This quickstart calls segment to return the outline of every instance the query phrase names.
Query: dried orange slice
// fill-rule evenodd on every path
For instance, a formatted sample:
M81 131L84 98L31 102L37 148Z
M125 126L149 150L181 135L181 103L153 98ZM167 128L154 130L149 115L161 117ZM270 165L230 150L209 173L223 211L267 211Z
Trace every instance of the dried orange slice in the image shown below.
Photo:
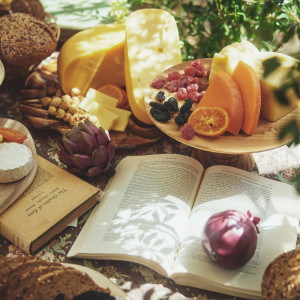
M110 96L114 98L118 99L118 108L124 101L124 95L121 88L119 86L113 84L109 84L102 86L96 90Z
M226 110L220 107L197 107L191 114L188 121L194 128L196 133L205 136L219 136L225 132L230 122L229 115Z

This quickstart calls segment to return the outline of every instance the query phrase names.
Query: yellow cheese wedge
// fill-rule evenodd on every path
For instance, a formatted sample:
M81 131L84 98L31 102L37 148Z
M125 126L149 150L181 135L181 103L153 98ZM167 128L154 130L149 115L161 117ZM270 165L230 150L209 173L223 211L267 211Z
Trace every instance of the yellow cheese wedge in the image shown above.
M126 22L125 57L125 72L126 88L129 104L132 111L136 118L147 124L153 124L145 109L144 100L145 89L157 75L166 69L182 62L181 55L178 30L176 23L172 15L163 10L157 9L141 9L132 13L128 18Z
M83 30L79 32L67 40L62 47L59 54L57 63L59 83L65 93L70 94L72 88L77 87L84 96L89 87L97 88L105 84L115 84L122 87L125 86L124 63L124 52L125 30L124 24L107 24Z
M109 106L109 107L104 105L103 107L110 110L112 112L117 115L118 115L118 119L116 119L111 128L111 130L119 131L120 132L124 132L127 126L129 118L131 114L131 112L127 110L118 108L116 107Z

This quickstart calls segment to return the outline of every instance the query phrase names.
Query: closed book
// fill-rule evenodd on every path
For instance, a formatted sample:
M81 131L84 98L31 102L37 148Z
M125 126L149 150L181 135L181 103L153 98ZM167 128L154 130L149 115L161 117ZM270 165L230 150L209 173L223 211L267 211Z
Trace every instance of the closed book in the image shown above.
M82 215L97 204L99 200L99 189L85 181L50 162L42 157L38 156L38 169L34 179L28 189L7 209L0 215L0 234L26 252L32 254L56 235L68 226L69 223Z

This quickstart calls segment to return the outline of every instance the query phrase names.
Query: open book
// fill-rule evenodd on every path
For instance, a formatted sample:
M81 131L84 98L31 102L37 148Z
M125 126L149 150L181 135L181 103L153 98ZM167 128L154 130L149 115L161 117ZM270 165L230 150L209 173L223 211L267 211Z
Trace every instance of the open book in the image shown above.
M259 299L262 276L268 263L281 253L295 248L299 223L297 217L274 211L276 207L282 209L281 203L288 205L296 205L293 210L300 212L299 205L300 199L296 199L297 194L292 186L271 180L249 172L226 166L214 166L205 170L197 160L186 156L175 154L161 154L157 155L125 157L118 165L116 174L111 178L100 199L100 203L93 211L86 224L70 250L67 256L98 259L126 260L146 265L162 275L173 279L175 283L241 297ZM255 216L260 217L258 243L255 254L248 264L241 269L230 271L220 268L210 262L202 247L201 240L202 231L206 221L213 214L227 209L248 210Z

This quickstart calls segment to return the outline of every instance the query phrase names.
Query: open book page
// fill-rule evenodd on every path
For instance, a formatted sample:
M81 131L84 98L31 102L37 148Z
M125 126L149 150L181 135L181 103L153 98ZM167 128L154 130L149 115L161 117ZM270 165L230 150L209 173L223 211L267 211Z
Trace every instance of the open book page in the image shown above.
M181 238L190 214L191 208L197 193L203 173L203 166L197 161L184 155L162 154L157 155L125 157L118 165L115 176L111 178L100 199L100 205L95 208L67 256L74 256L90 258L96 258L123 259L142 263L168 277Z
M240 296L244 292L258 294L264 270L268 263L281 253L295 248L297 237L297 228L299 224L297 218L275 212L272 201L273 198L279 199L294 194L294 188L289 185L262 177L255 174L230 167L222 166L215 166L206 170L189 222L185 236L181 245L173 271L175 275L171 277L178 283L195 285L199 287L199 280L198 276L202 277L203 287L205 288L209 282L216 282L215 290L225 292L231 289L240 289ZM230 271L217 267L210 262L202 247L201 236L206 221L214 213L223 211L228 209L235 209L245 212L250 211L253 216L260 217L258 243L255 254L246 266L238 270ZM193 274L190 278L186 273Z

